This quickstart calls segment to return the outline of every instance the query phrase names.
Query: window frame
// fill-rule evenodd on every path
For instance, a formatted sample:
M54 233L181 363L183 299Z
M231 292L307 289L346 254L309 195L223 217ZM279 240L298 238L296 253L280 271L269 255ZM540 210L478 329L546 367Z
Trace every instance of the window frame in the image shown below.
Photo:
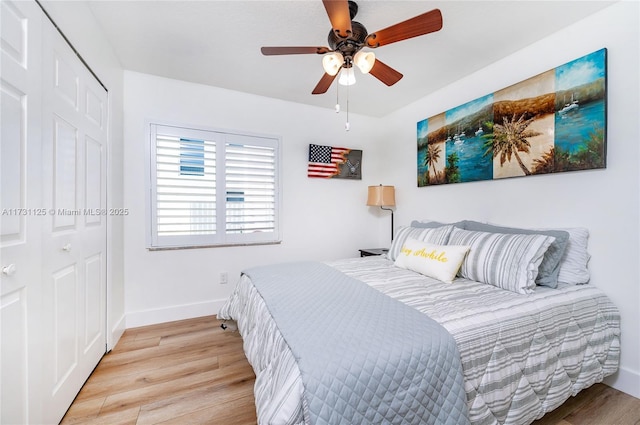
M146 131L146 213L146 246L148 250L182 249L233 246L281 244L281 192L282 182L280 170L281 162L281 136L209 128L201 126L170 123L148 119L145 123ZM180 235L162 236L158 234L157 198L156 151L158 134L172 137L212 141L216 144L215 167L215 187L216 230L214 235ZM274 232L226 233L227 194L225 161L227 144L267 147L274 150Z

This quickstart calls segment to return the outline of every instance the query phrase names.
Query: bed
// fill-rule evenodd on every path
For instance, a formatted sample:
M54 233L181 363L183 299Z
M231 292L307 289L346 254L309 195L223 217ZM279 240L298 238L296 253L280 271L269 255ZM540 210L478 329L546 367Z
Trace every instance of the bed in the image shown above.
M326 262L324 266L428 317L448 332L456 343L465 408L461 410L443 397L453 392L456 380L443 384L436 395L430 390L419 407L415 402L408 408L374 420L355 415L352 406L342 406L340 414L314 415L310 400L327 394L310 394L306 371L302 366L299 351L290 347L285 325L274 320L280 308L268 305L252 278L252 271L243 273L232 295L217 316L221 319L236 322L244 341L244 350L256 374L255 393L257 416L260 424L376 423L417 423L528 424L556 408L573 395L616 372L619 361L619 312L602 291L588 282L587 229L513 229L466 221L450 225L433 222L415 222L399 229L387 255ZM455 247L467 247L452 277L443 275L441 270L422 270L422 265L401 262L403 254L420 252L418 260L435 260L440 254L439 267L445 252L453 260ZM380 399L373 398L368 404L361 401L368 396L359 394L354 404L370 413L380 409ZM289 271L277 276L292 275L293 284L306 280L307 263L296 263L296 274ZM392 336L403 333L406 324L396 325L395 320L382 332ZM337 338L352 325L332 325L332 334ZM454 411L465 416L436 416L428 413ZM399 389L386 381L380 385L396 395ZM335 313L330 307L325 316L333 318ZM327 284L333 294L342 291ZM348 381L344 386L358 386Z

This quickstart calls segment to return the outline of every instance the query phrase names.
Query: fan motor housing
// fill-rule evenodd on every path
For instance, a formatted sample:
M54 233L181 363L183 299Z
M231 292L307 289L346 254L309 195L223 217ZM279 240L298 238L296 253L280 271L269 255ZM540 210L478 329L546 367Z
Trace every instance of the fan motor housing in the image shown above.
M356 21L351 21L352 33L348 38L342 38L335 34L334 30L330 30L328 37L328 43L332 50L340 52L344 57L352 56L361 49L364 45L365 40L368 34L367 29L360 23Z

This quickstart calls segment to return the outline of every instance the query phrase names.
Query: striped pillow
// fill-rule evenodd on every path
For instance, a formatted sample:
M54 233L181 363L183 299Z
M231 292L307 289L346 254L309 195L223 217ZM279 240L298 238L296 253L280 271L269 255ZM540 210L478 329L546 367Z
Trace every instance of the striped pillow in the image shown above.
M522 294L532 293L536 286L535 280L537 276L539 266L548 248L555 238L551 236L541 235L508 234L471 231L454 228L451 233L448 244L457 245L469 245L471 248L458 273L461 277L489 284L503 289Z
M588 245L589 233L588 229L581 227L570 228L552 229L567 231L569 236L567 247L560 261L559 266L558 282L570 284L584 284L589 282L590 278L590 273L588 269L588 263L591 257L588 251Z
M566 231L550 229L529 229L506 227L483 223L469 220L465 220L463 226L458 226L465 230L509 234L540 234L554 237L555 241L548 248L539 267L536 281L536 285L547 286L554 288L558 287L558 277L561 259L566 250L569 240L570 234Z
M408 226L401 227L397 230L388 253L389 260L395 261L397 258L403 245L408 237L419 241L426 242L437 245L443 245L447 244L448 239L453 227L452 225L446 225L435 228L416 228Z

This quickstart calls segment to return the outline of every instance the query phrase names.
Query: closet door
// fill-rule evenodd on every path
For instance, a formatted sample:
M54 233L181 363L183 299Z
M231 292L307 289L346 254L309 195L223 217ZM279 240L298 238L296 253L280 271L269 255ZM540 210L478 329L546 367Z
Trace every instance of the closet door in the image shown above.
M46 18L36 2L2 0L0 4L1 32L0 92L1 114L0 165L0 424L58 423L85 381L106 350L106 218L107 93Z
M47 350L43 364L43 413L48 420L59 421L106 350L106 220L107 95L106 91L83 64L61 36L51 25L43 25L43 132L42 143L43 201L53 212L46 216L42 233L43 323Z
M40 189L42 183L41 164L41 83L42 73L41 26L42 14L35 2L15 2L4 0L0 2L1 31L0 86L1 117L0 132L0 386L0 424L41 423L40 408L39 354L42 349L40 329L41 321L41 255L40 236L43 219L42 215L48 213L43 207Z

